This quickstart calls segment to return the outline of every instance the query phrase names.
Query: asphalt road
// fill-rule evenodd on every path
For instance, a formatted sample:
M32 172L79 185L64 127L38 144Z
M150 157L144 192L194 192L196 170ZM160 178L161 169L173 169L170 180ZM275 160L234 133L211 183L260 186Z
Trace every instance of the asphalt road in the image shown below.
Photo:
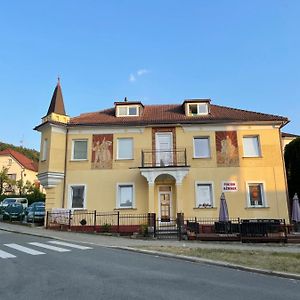
M252 299L273 299L300 299L300 281L252 273L198 263L187 262L170 258L165 258L92 245L89 249L80 249L74 248L69 245L55 244L55 240L0 231L0 294L0 299L44 299L161 299ZM89 246L79 242L71 243L80 246ZM49 249L44 247L60 247L60 253L57 248ZM11 258L1 258L2 257L11 255Z

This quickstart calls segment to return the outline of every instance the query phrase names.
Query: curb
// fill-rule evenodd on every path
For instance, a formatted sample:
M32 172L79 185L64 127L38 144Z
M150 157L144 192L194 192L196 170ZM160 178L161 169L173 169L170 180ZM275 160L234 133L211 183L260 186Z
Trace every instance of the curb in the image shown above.
M138 253L150 255L155 255L161 257L165 257L170 258L192 262L197 263L204 263L210 265L224 267L244 271L266 275L279 277L289 279L300 280L300 275L292 273L288 273L248 267L236 264L202 258L189 256L179 255L163 252L151 250L147 250L129 247L123 246L116 246L100 245L95 243L89 242L81 242L81 243L100 246L108 248L117 249ZM12 229L9 229L0 227L0 230L10 232L46 238L54 238L48 234L43 234L24 232ZM53 237L58 240L64 240L76 242L76 240L69 239L58 237Z

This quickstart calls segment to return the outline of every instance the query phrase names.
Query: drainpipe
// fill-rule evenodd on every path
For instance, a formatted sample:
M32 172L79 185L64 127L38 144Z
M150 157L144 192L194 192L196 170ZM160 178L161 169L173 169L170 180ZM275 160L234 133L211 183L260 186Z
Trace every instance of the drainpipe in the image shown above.
M66 128L66 135L65 146L64 163L64 173L63 190L63 195L62 204L62 208L65 208L65 202L66 184L67 168L67 158L68 142L68 136L69 130L70 129Z

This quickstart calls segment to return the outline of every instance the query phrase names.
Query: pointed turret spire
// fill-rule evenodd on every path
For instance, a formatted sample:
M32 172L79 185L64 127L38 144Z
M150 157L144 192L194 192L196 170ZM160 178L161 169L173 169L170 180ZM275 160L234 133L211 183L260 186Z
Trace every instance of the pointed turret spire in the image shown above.
M52 97L50 105L48 110L47 115L49 115L52 113L58 114L61 115L66 115L64 104L61 87L60 83L60 79L58 76L58 81Z

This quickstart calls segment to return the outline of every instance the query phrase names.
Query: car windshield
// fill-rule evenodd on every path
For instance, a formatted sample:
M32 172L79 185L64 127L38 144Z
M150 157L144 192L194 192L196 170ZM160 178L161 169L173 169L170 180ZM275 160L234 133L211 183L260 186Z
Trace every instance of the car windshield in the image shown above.
M3 200L3 204L10 204L16 202L16 199L8 198Z
M10 205L5 209L6 212L11 213L19 213L23 211L23 206L20 204L18 203L14 203Z
M35 211L45 211L45 206L36 206L35 209Z

